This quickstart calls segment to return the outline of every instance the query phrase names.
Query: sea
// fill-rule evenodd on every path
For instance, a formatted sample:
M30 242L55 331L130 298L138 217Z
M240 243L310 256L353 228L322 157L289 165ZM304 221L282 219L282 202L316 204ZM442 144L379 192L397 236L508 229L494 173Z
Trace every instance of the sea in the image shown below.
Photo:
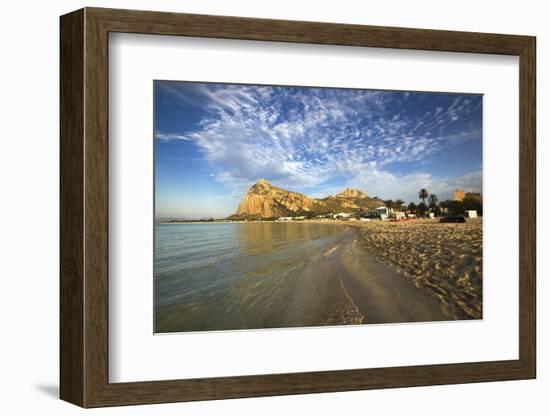
M288 308L296 294L299 278L312 258L336 246L347 234L344 226L333 224L264 222L266 223L193 223L159 224L155 225L155 258L154 262L155 290L155 332L264 328L269 327L292 326L292 317L288 318ZM305 324L295 315L294 324L298 326Z
M427 298L401 276L379 264L359 247L356 228L340 223L294 222L252 222L248 223L161 223L155 225L154 280L155 333L300 327L445 319L438 316L439 305Z

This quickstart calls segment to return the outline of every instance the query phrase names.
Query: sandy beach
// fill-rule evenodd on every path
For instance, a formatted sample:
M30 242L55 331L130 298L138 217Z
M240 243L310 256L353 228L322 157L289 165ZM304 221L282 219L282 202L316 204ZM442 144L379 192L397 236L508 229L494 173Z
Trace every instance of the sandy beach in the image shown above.
M358 229L359 243L363 249L413 283L417 287L423 289L440 300L443 311L454 319L480 319L482 315L482 219L470 219L465 224L441 223L434 220L418 220L406 222L388 222L372 221L353 225Z

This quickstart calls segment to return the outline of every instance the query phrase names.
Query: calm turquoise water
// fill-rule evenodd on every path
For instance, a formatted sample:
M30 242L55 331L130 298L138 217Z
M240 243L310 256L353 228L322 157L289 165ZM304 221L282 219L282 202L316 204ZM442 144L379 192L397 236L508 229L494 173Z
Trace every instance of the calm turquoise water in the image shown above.
M210 224L197 223L193 224L158 224L155 228L155 316L156 332L170 332L264 328L323 324L324 314L318 301L332 291L326 284L320 285L316 280L320 274L331 272L323 269L323 262L314 260L323 258L323 253L328 253L350 235L351 230L341 225L306 223L248 223ZM323 290L322 297L315 292Z

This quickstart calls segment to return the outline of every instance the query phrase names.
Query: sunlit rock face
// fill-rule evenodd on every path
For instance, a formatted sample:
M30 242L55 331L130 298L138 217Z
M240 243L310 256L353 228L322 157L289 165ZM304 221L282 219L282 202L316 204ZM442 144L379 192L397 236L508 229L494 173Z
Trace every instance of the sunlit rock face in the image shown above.
M300 193L285 190L272 185L264 179L259 179L249 190L243 200L238 207L236 215L258 215L263 218L270 218L288 215L295 213L322 210L326 209L314 199L308 197Z
M303 194L286 190L275 186L264 179L260 179L251 187L239 205L234 217L247 218L251 217L266 218L275 218L283 216L322 214L333 212L349 212L361 209L373 208L380 205L381 200L370 198L360 190L348 188L338 194L322 199L314 199Z
M342 198L366 198L369 196L363 192L359 190L351 188L346 188L345 190L335 195L335 197Z

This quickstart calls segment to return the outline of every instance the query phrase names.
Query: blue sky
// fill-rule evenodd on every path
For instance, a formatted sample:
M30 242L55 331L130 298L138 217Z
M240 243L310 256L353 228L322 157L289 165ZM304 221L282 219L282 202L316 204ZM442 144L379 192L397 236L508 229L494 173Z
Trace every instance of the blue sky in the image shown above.
M233 214L248 188L257 180L263 178L278 186L314 197L324 197L338 192L347 187L357 188L372 196L418 202L418 189L423 188L438 195L440 200L450 198L453 190L459 187L467 190L482 191L482 95L296 87L154 81L155 103L155 184L156 218L171 217L194 219L209 217L221 218Z

